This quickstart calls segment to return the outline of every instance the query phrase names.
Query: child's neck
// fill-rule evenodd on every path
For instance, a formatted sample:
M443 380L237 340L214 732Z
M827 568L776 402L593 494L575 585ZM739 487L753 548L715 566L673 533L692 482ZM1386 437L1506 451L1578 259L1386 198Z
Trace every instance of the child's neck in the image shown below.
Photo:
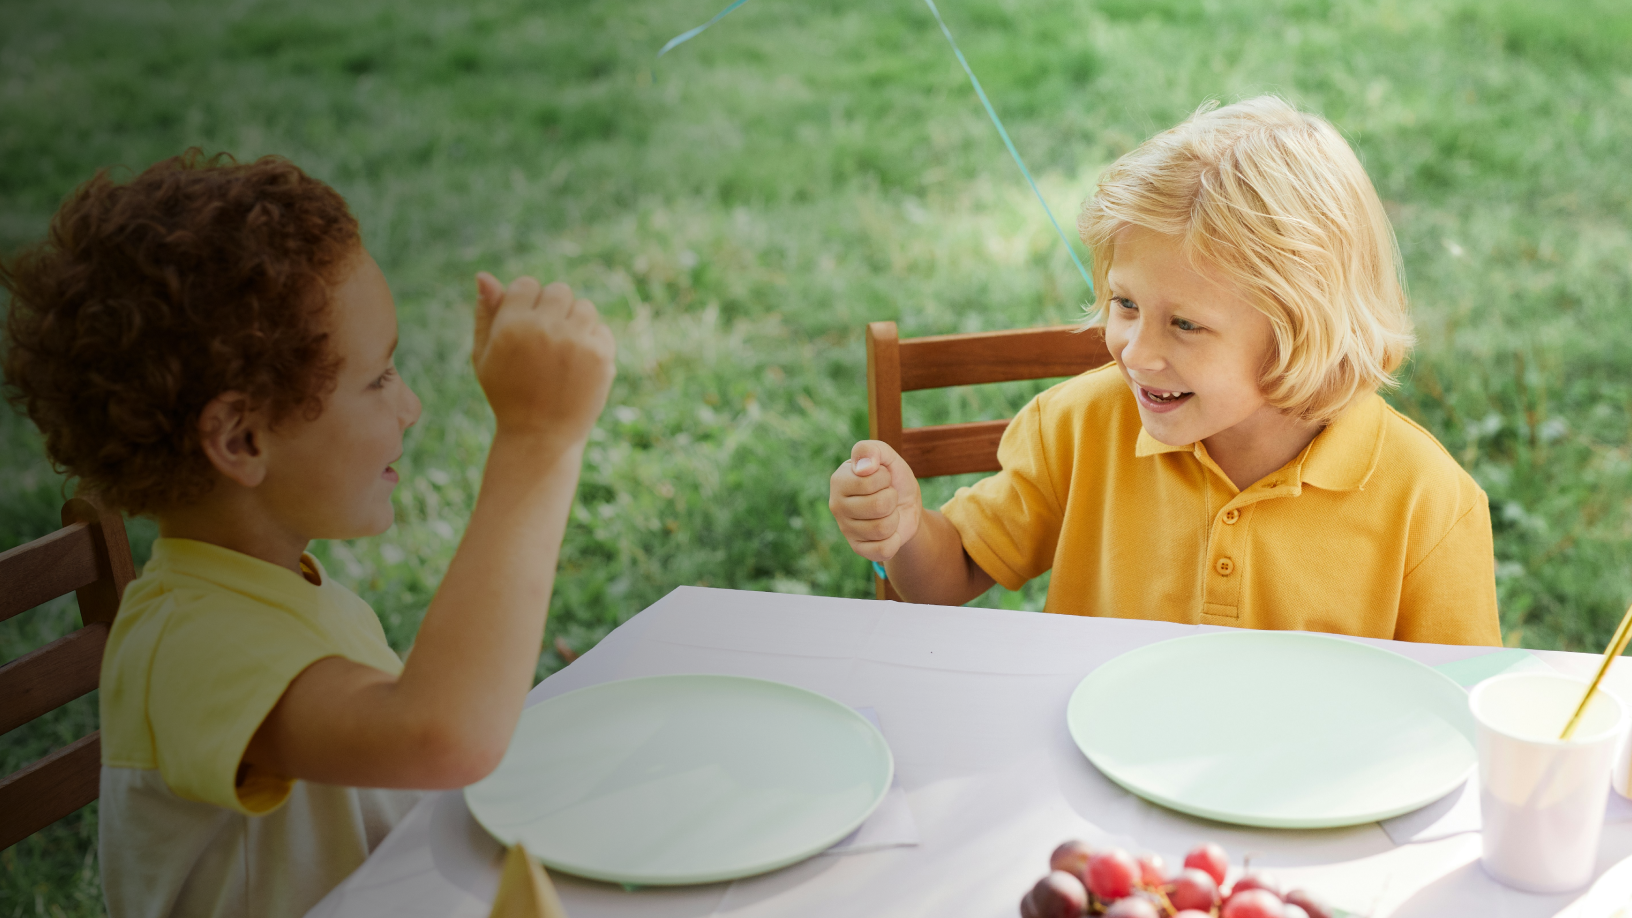
M300 559L311 540L294 532L252 501L238 499L218 488L198 502L179 508L173 508L157 514L161 537L192 539L236 551L302 574Z
M1238 490L1244 490L1282 467L1299 455L1325 426L1284 415L1267 405L1246 420L1203 440L1208 454Z

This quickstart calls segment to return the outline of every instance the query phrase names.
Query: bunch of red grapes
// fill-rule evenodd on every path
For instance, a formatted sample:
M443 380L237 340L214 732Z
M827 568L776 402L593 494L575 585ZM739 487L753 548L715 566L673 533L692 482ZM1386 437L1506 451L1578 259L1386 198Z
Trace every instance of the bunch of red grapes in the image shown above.
M1269 875L1248 872L1225 888L1229 861L1222 847L1208 842L1187 853L1180 871L1169 876L1160 857L1149 854L1137 860L1119 848L1094 850L1081 840L1070 840L1057 847L1050 858L1051 873L1039 881L1020 902L1021 918L1079 918L1088 914L1110 918L1333 918L1334 911L1303 889L1284 891Z

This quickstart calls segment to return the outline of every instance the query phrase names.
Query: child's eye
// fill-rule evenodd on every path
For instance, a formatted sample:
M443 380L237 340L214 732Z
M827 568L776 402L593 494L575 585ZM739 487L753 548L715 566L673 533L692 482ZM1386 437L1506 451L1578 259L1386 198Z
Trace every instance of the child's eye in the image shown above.
M395 374L395 368L389 366L384 373L370 384L370 389L381 389Z
M1137 311L1137 305L1131 301L1122 297L1112 296L1110 299L1113 304L1119 308L1128 311Z
M1172 323L1181 330L1186 331L1191 331L1200 330L1201 326L1195 324L1183 318L1175 317Z

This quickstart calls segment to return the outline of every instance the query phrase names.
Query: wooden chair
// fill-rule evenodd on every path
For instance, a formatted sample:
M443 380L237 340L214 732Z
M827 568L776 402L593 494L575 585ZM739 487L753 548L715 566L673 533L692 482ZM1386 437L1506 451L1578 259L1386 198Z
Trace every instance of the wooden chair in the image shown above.
M902 429L901 393L907 391L966 385L1072 376L1112 361L1104 341L1103 328L1068 325L1029 329L899 339L895 322L870 322L867 328L867 376L870 437L890 444L908 463L918 478L998 471L997 449L1009 419ZM901 599L888 582L874 574L878 599Z
M0 667L0 733L6 733L97 688L104 647L125 586L136 576L122 516L102 507L94 498L83 496L69 500L62 509L63 529L0 554L0 620L5 620L73 590L77 595L83 627ZM99 795L100 747L98 730L9 775L0 778L0 849L6 848L96 799Z

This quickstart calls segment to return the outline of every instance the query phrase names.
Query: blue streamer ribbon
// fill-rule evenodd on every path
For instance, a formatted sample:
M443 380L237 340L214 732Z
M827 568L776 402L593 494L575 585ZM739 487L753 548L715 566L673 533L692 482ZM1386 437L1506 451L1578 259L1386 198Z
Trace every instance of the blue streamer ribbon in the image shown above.
M924 0L935 18L1007 149L1030 186L1071 259L1092 295L1093 285L1088 272L1050 209L973 71L940 14L933 0ZM699 34L742 5L747 0L736 0L706 23L680 34L666 43L658 53L658 57ZM880 576L884 576L882 566L875 564Z
M888 578L887 572L883 564L876 561L872 561L871 564L874 571L881 580L887 580Z
M956 57L968 76L976 93L1008 150L1042 206L1061 241L1092 295L1093 284L1087 271L1055 218L979 82L944 21L933 0L924 0L934 16Z
M701 33L748 1L746 0L736 0L706 23L682 33L668 41L657 54L659 58L672 49Z

